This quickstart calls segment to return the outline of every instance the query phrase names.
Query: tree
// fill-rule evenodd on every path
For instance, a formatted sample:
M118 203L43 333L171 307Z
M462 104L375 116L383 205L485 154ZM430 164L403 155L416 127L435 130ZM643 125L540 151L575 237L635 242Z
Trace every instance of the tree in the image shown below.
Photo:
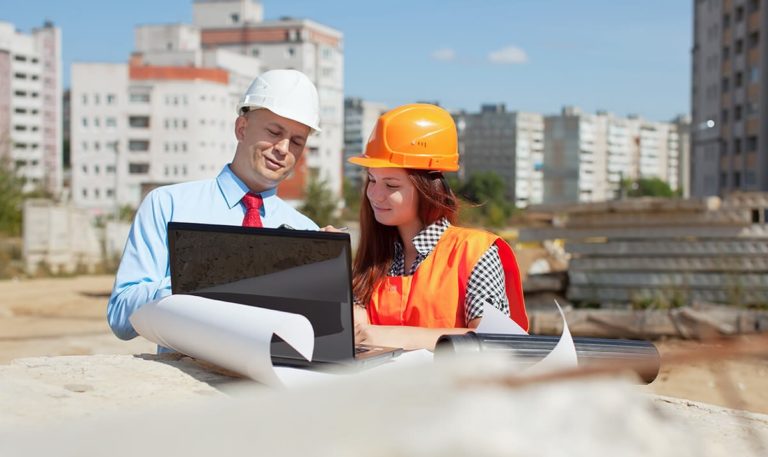
M359 214L362 197L362 183L360 184L344 177L343 186L343 194L345 203L345 207L343 217L349 219L357 219Z
M505 185L501 177L494 172L474 173L464 183L457 180L451 180L452 187L460 197L466 200L468 204L462 211L461 220L468 223L494 227L503 227L517 208L506 199L505 192Z
M656 177L652 178L640 178L636 180L631 180L627 179L622 181L622 187L624 190L624 194L631 198L634 197L657 197L670 198L679 196L679 191L675 191L664 181L659 178Z
M22 178L18 177L9 165L9 161L7 157L0 160L0 232L10 236L17 236L21 234L22 220L22 215L23 187L24 182Z
M300 209L302 213L317 223L321 227L328 225L336 225L338 222L336 216L337 203L328 187L326 182L315 177L311 177L307 187L305 200Z

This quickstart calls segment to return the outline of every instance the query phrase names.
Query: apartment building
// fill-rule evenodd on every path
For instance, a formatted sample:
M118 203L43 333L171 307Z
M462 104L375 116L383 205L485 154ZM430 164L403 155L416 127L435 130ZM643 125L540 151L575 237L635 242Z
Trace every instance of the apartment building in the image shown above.
M724 195L733 191L768 191L768 126L767 117L768 77L765 63L768 58L768 49L764 35L768 19L763 0L694 0L694 24L692 56L692 90L691 167L691 194L695 196Z
M574 107L565 107L559 115L547 116L544 121L544 160L543 171L544 193L543 202L550 203L588 202L610 200L619 197L622 179L658 178L668 183L673 190L686 189L687 175L680 169L689 161L687 145L690 127L689 118L679 117L671 122L653 122L634 116L621 117L602 111L592 114L584 113Z
M458 126L462 166L462 172L465 179L476 173L494 172L504 180L506 197L518 207L522 208L532 204L541 203L543 198L543 187L542 174L544 129L543 116L537 113L515 112L507 112L505 104L482 105L479 113L458 113L454 115Z
M136 207L147 192L160 185L214 177L233 156L236 144L234 134L235 106L252 78L251 71L260 65L258 60L221 50L205 52L193 43L200 37L197 30L185 25L161 25L157 26L141 26L136 29L136 50L129 62L118 64L96 63L77 63L72 65L70 100L72 183L72 197L77 206L91 209L94 214L109 214L124 206Z
M0 22L0 157L6 158L17 174L25 179L24 191L43 190L58 196L62 189L63 170L62 151L62 128L61 31L48 21L42 27L33 29L30 33L21 33L9 22Z

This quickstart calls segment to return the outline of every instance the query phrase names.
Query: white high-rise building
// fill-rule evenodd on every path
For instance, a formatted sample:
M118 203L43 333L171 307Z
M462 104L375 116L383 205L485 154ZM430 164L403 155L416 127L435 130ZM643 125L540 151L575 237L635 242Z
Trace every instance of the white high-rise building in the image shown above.
M253 76L270 69L285 68L295 69L305 73L318 89L320 104L320 124L322 132L309 138L306 160L310 175L325 181L333 193L338 196L342 193L344 133L343 66L343 34L339 31L311 20L287 18L264 21L262 4L256 0L195 0L193 4L194 25L200 29L203 50L222 49L260 59L261 67Z
M685 118L679 118L672 122L655 122L644 120L636 116L621 117L605 112L586 114L573 107L565 107L560 115L547 116L545 120L544 159L544 203L588 202L601 201L617 198L620 194L621 180L645 178L658 178L668 183L673 190L685 189L687 177L681 169L687 161L687 139L689 124Z
M344 177L356 186L362 185L362 179L364 171L362 167L347 162L348 158L360 155L364 150L369 137L375 126L380 115L387 111L386 105L357 98L350 97L345 99L344 108L344 150L343 159Z
M49 22L25 35L16 30L13 24L0 21L0 156L8 159L18 175L25 179L25 191L41 189L58 196L62 190L63 174L62 139L61 31Z
M184 25L169 26L142 26L136 29L137 49L128 64L73 63L71 81L71 135L73 199L77 206L89 208L96 214L112 213L122 206L137 207L146 192L159 185L214 177L234 155L236 143L234 133L237 101L252 80L250 73L260 65L258 59L220 50L205 52L192 44L198 35L194 29Z

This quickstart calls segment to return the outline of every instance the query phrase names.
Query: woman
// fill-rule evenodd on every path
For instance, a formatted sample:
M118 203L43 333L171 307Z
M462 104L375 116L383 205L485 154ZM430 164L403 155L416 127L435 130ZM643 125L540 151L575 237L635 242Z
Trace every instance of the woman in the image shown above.
M434 105L410 104L391 110L379 118L362 156L349 158L350 162L368 168L361 208L361 238L353 269L353 289L358 305L355 313L357 341L361 343L410 349L423 348L433 349L439 335L464 333L478 326L486 303L498 308L527 330L528 324L518 267L512 249L499 237L485 231L454 226L458 212L457 200L441 172L458 170L457 132L454 121L448 112Z

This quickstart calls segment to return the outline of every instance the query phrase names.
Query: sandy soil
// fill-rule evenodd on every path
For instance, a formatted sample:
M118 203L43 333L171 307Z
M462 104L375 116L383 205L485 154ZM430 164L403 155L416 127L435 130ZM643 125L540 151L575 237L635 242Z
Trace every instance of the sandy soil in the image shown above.
M121 341L112 334L105 320L106 303L114 280L112 276L91 276L66 279L45 279L18 281L0 281L0 365L17 358L48 355L129 354L154 352L155 345L139 337L130 341ZM662 357L662 369L656 381L642 389L654 393L768 414L768 351L760 357L749 357L703 360L699 358L681 363L667 363L665 357L683 353L696 355L713 353L724 343L685 341L656 342ZM744 344L756 344L757 336L745 336L738 339Z

